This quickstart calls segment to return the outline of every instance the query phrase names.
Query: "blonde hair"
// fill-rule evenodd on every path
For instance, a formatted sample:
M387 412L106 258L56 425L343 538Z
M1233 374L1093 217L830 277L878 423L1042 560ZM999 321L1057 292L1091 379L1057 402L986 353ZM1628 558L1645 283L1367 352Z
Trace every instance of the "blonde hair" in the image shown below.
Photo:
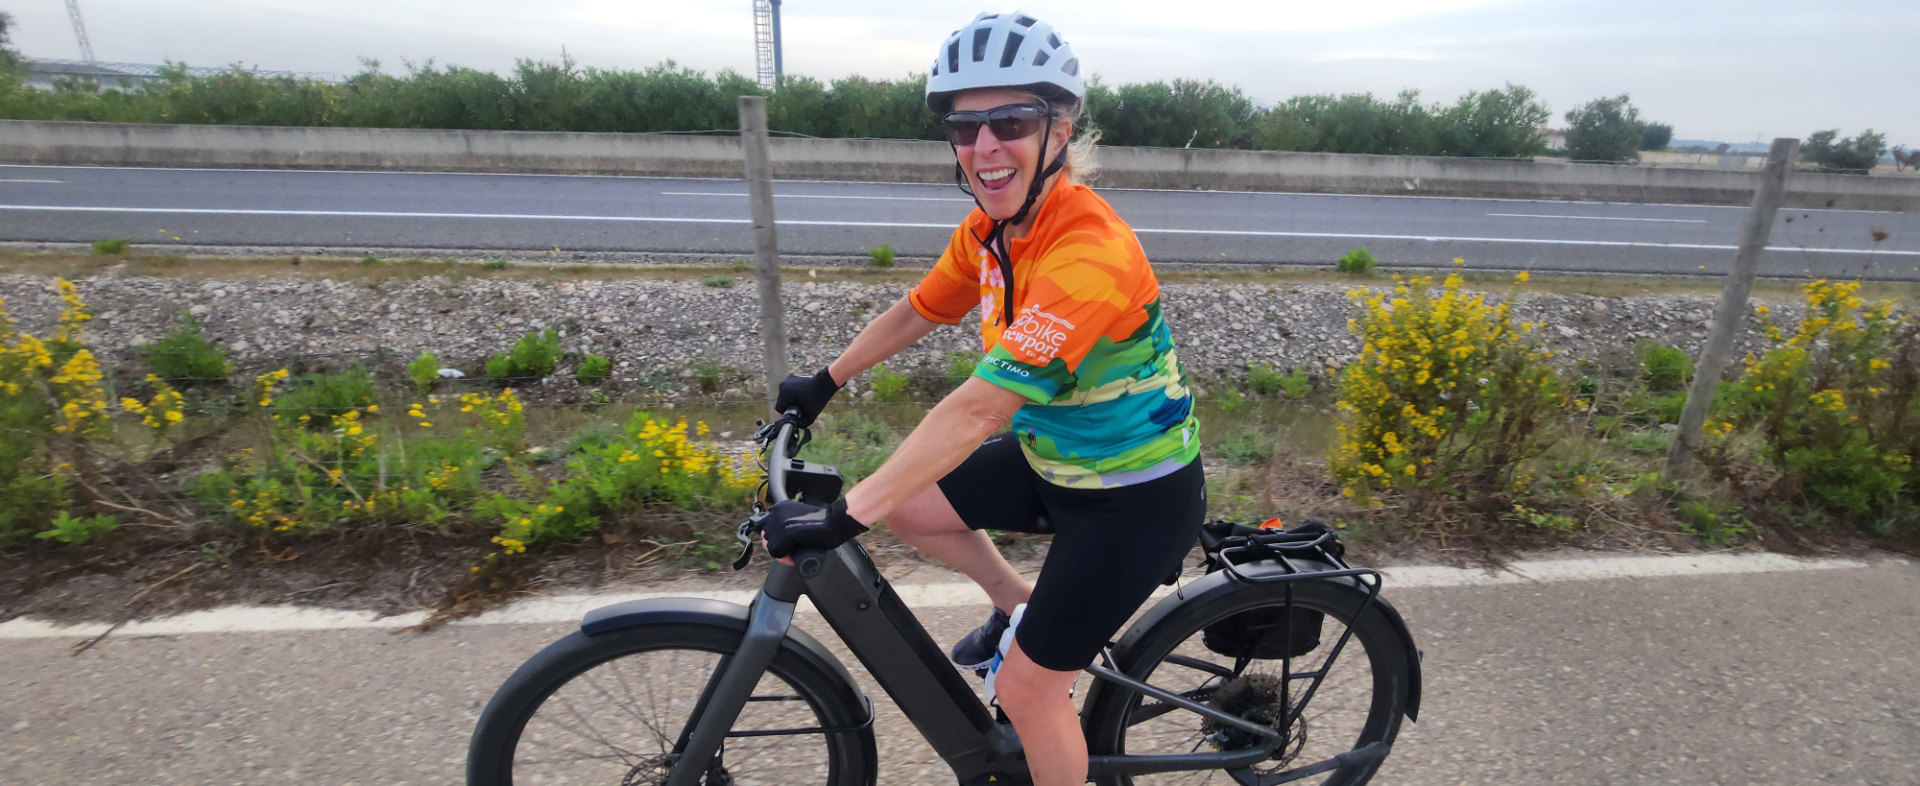
M1084 117L1084 102L1079 100L1068 102L1049 102L1059 119L1072 124L1077 131L1064 149L1067 160L1061 171L1063 181L1075 184L1089 184L1098 178L1100 171L1096 147L1102 132L1090 125L1082 126L1081 122Z

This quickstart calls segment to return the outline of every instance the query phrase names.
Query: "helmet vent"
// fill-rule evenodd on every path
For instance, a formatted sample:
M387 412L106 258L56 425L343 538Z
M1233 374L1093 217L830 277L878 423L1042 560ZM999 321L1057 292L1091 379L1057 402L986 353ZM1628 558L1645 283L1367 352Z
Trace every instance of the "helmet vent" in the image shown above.
M1078 60L1076 58L1068 60L1061 68L1061 71L1069 75L1078 75Z
M1050 58L1049 52L1043 50L1039 50L1035 52L1032 65L1036 67L1044 66Z
M959 51L960 45L957 36L949 46L947 53L948 64L947 69L947 73L951 74L957 72L959 68Z
M1015 20L1015 24L1022 27L1031 28L1038 21L1031 17L1022 15Z
M990 28L979 28L974 31L972 46L972 62L979 62L984 61L987 44L992 32Z
M1050 33L1047 39L1051 48L1058 49L1063 43L1059 38L1057 34Z
M999 64L1001 68L1008 68L1013 64L1024 38L1022 34L1010 31Z

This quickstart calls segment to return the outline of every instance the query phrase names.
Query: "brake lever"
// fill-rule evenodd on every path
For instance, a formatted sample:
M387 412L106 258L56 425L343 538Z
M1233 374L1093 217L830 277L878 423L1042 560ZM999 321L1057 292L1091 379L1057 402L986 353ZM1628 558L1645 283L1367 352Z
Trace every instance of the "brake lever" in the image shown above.
M736 538L742 548L740 555L732 564L733 571L743 570L750 563L762 529L768 513L756 504L756 511L748 520L739 525L736 532Z

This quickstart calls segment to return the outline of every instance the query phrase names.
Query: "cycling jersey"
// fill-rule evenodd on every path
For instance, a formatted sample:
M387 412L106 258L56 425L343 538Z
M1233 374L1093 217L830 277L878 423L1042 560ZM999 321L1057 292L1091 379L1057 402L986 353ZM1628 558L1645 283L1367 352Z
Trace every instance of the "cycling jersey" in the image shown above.
M1133 232L1102 198L1084 185L1057 184L1033 218L1029 234L1006 243L1013 266L1014 315L1009 328L1001 317L1005 286L999 266L981 244L993 222L977 208L955 232L944 255L909 295L909 303L927 320L957 325L968 312L979 307L984 354L973 375L1023 396L1030 402L1013 415L1012 428L1030 465L1044 480L1063 487L1123 487L1163 477L1189 464L1198 456L1197 424L1169 328L1161 314L1158 283Z

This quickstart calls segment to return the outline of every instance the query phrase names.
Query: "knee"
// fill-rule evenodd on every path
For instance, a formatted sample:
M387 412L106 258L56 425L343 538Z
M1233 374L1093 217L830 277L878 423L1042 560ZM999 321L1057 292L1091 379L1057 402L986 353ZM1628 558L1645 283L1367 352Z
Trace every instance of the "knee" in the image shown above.
M1006 658L995 677L995 691L1000 706L1012 717L1016 718L1059 704L1071 705L1072 700L1069 692L1078 672L1065 672L1048 669L1032 661L1016 647Z
M895 507L885 518L888 529L896 535L911 542L916 538L966 530L966 526L945 498L937 485L930 487Z

